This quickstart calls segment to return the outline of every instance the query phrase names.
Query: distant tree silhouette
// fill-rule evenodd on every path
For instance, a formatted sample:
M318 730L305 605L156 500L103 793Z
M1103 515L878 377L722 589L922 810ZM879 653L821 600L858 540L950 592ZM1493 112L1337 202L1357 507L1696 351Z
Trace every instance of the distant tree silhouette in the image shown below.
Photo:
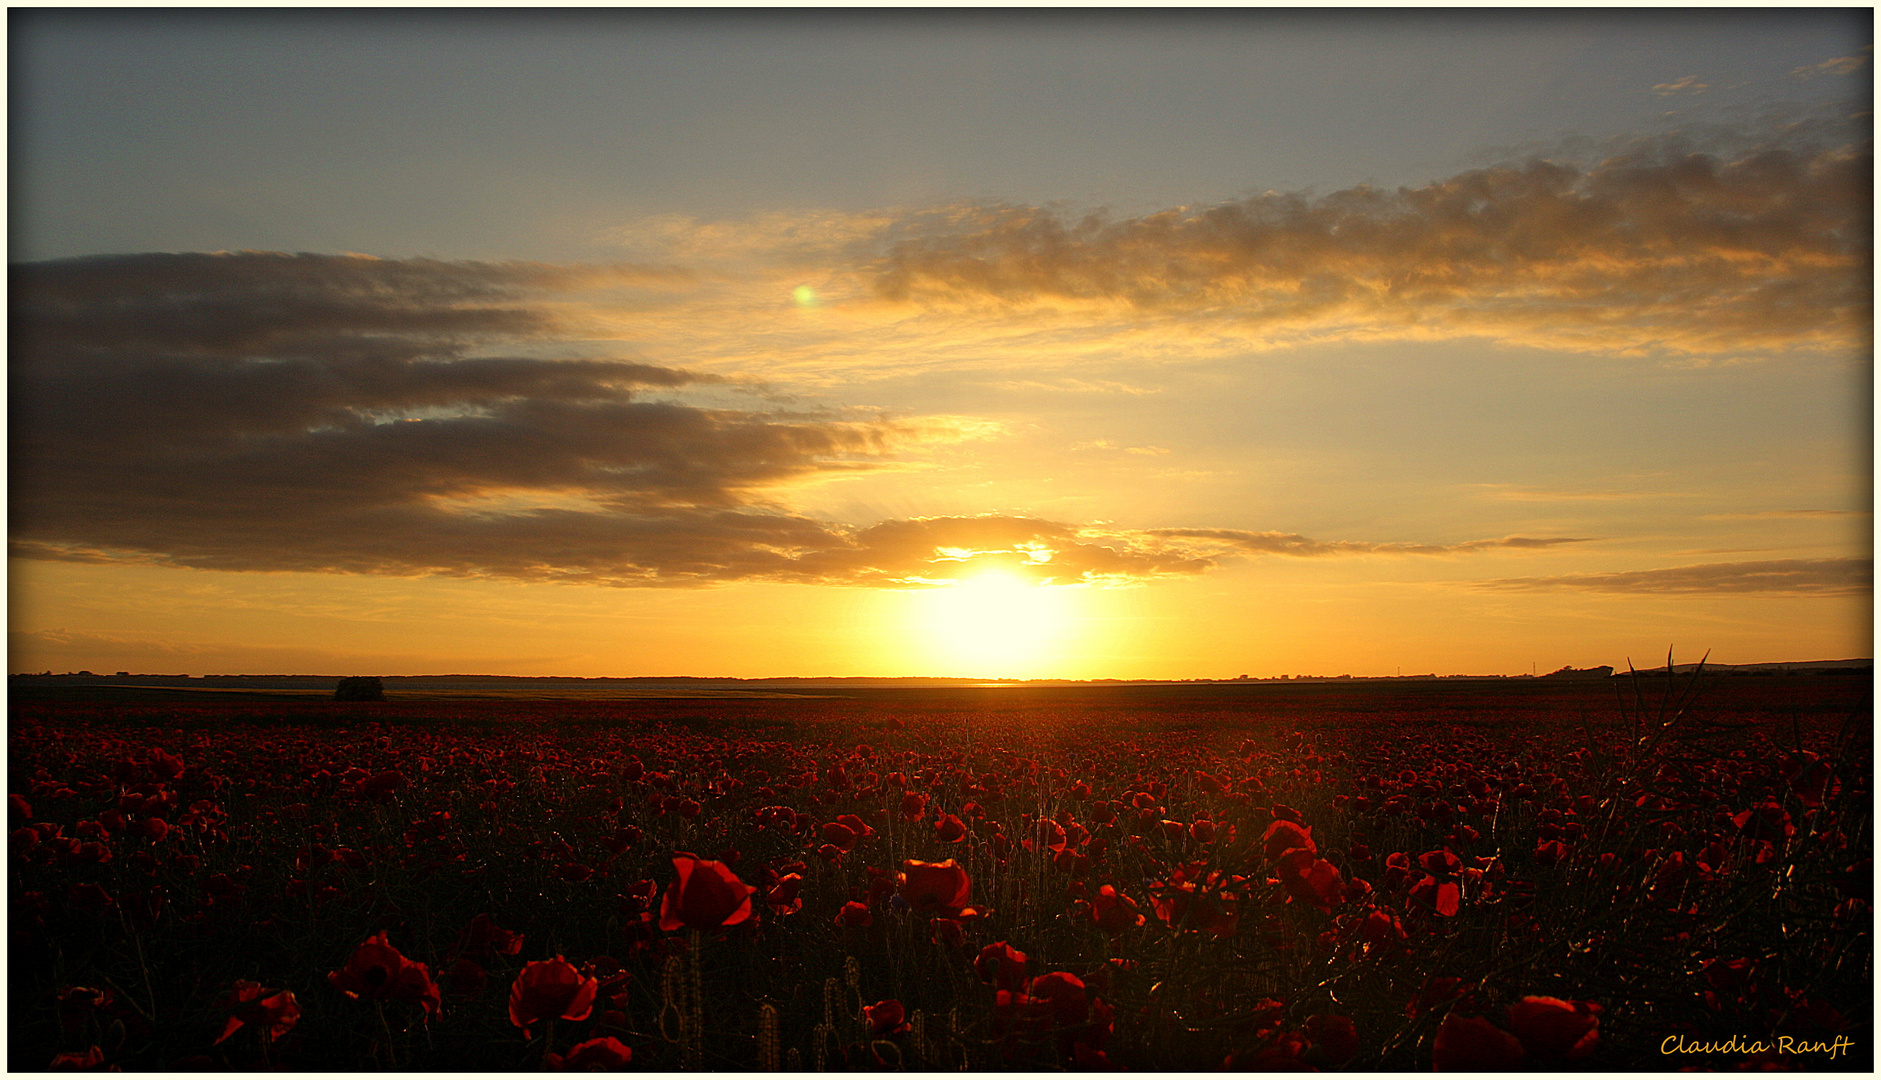
M382 679L378 677L344 677L339 680L333 700L342 701L385 701Z

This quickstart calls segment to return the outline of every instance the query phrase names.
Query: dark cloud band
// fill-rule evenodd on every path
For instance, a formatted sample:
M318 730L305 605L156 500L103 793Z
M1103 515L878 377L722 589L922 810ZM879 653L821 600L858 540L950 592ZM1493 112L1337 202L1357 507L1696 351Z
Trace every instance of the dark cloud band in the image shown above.
M836 472L891 468L902 451L957 436L946 421L687 405L673 396L721 378L620 359L543 359L522 354L556 337L552 297L604 280L619 285L642 271L242 253L98 258L13 268L10 420L12 553L21 558L140 562L220 570L452 575L624 586L675 586L764 581L905 587L945 583L995 568L1043 584L1101 584L1204 572L1228 559L1252 556L1450 555L1497 549L1547 549L1586 538L1513 536L1443 545L1315 539L1289 533L1205 528L1132 530L1000 515L893 520L862 528L811 519L780 508L780 491Z
M1635 571L1505 579L1478 583L1481 588L1514 591L1575 590L1632 594L1765 593L1804 595L1864 595L1872 593L1872 558L1833 558L1776 560L1707 564Z

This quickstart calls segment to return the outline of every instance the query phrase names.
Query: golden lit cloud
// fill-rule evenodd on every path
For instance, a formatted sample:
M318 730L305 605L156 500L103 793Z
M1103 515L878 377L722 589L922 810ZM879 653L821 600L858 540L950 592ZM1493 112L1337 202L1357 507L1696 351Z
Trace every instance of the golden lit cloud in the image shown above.
M1631 143L1584 163L1573 153L1531 156L1405 188L1358 187L1316 195L1272 191L1234 201L1127 216L1007 203L977 203L843 213L765 214L719 221L659 216L615 228L607 235L645 266L686 267L686 276L557 306L564 333L607 341L670 364L824 385L894 373L1026 367L1028 377L1000 380L998 389L1103 394L1155 392L1132 381L1053 374L1126 355L1139 365L1212 358L1314 342L1478 340L1572 352L1656 356L1692 362L1866 349L1870 335L1870 144L1842 122L1818 119L1785 128ZM1704 85L1685 78L1662 86L1690 92Z
M1478 170L1416 188L1354 188L1317 198L1271 193L1232 203L1118 219L1095 215L1072 219L1046 208L995 206L953 216L947 228L893 240L869 270L880 301L960 317L1019 316L1159 328L1211 328L1273 344L1327 339L1478 337L1558 349L1712 357L1778 349L1851 349L1865 344L1870 305L1867 247L1871 151L1864 144L1803 152L1769 147L1731 160L1690 152L1641 150L1585 168L1542 159Z

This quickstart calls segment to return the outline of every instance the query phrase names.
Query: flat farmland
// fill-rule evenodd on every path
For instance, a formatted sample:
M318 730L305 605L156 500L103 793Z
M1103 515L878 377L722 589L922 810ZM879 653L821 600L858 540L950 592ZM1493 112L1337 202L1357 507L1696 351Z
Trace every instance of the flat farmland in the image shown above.
M1775 1066L1862 1070L1872 1066L1871 679L1862 673L1571 680L1379 680L1132 685L764 688L759 698L702 686L678 697L462 692L352 704L300 693L112 686L36 687L13 696L10 735L10 1068L236 1069L1179 1070L1230 1068L1660 1070Z

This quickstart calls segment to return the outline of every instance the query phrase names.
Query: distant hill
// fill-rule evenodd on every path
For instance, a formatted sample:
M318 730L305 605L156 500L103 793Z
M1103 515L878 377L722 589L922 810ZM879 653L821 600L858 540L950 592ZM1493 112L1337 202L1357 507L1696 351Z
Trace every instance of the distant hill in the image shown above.
M1610 677L1615 671L1611 666L1604 665L1585 669L1577 669L1570 666L1553 671L1541 677L1547 679L1602 679Z
M1705 673L1733 674L1738 673L1800 673L1807 672L1872 670L1873 658L1733 665L1714 663L1703 663ZM1699 663L1675 664L1671 667L1674 673L1688 673L1700 667ZM1639 674L1666 673L1666 664L1654 667L1633 669ZM1617 670L1615 677L1627 676L1628 671Z

